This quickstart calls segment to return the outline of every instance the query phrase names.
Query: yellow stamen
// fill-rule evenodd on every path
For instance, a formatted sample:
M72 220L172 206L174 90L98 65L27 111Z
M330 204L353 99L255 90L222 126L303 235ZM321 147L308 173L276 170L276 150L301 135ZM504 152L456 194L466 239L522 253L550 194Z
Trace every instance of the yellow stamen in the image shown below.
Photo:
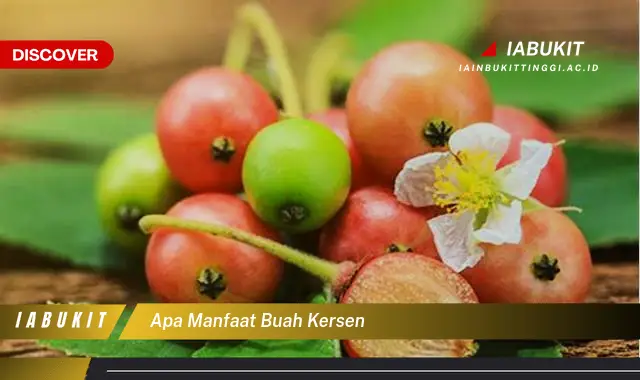
M482 150L477 152L459 152L448 159L446 163L435 168L434 192L433 196L435 204L445 209L450 213L459 213L470 210L476 213L482 210L489 209L498 203L504 203L508 201L507 197L499 191L499 187L494 179L496 158L488 152Z

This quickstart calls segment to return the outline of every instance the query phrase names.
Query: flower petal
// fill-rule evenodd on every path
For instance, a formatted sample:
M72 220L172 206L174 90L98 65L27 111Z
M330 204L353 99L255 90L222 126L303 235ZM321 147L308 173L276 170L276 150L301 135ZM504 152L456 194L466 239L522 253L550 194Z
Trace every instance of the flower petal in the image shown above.
M498 204L489 214L485 223L477 230L472 233L476 240L497 245L506 244L515 244L519 243L522 237L521 219L522 213L522 202L515 200L509 206Z
M474 215L472 212L466 212L462 214L445 214L431 219L427 222L434 236L435 245L440 256L443 262L456 272L460 272L467 268L475 266L485 253L476 243L472 236Z
M541 171L547 164L553 152L554 144L546 143L536 140L524 139L521 142L520 157L520 161L527 162L531 165L539 165Z
M492 155L496 165L502 158L506 152L509 146L511 135L496 125L489 123L476 123L454 132L450 138L449 143L450 150L456 153L463 151L484 151L488 152Z
M528 198L535 186L539 178L541 172L547 164L551 156L554 147L552 144L539 142L534 140L523 140L521 147L521 159L513 164L500 169L497 174L501 182L502 191L521 200Z
M433 205L432 192L430 189L435 180L434 169L441 161L450 154L446 152L435 152L413 158L407 161L395 181L394 193L398 200L402 203L417 207L423 207Z

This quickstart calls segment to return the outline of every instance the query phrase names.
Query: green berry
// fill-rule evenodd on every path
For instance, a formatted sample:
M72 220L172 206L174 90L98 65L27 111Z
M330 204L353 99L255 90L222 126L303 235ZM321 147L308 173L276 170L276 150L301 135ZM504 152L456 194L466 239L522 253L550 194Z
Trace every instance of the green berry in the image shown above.
M139 219L146 214L166 212L171 206L186 194L172 179L163 159L157 139L154 134L145 134L129 141L112 151L103 163L97 178L96 191L96 198L100 219L107 236L118 245L130 251L143 253L148 238L140 230L138 226Z
M306 119L287 119L271 125L257 134L248 147L243 166L243 182L246 196L253 209L260 218L275 227L288 232L300 233L318 229L336 214L345 201L349 191L351 178L349 154L342 140L333 132L321 124Z

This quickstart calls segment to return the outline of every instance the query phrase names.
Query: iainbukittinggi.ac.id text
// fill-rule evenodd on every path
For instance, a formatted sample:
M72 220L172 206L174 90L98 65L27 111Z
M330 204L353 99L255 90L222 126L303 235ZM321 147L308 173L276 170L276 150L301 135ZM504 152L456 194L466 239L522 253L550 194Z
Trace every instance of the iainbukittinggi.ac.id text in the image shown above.
M466 71L471 72L595 72L599 70L599 66L595 64L526 64L522 63L518 64L487 64L461 65L459 67L459 71L464 72Z

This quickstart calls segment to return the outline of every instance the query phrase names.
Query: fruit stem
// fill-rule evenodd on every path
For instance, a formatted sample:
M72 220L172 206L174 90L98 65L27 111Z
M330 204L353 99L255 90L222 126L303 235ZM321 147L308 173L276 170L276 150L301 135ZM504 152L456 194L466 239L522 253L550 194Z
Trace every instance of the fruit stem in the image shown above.
M317 112L329 109L331 105L330 100L333 80L336 76L338 67L346 53L349 46L347 37L341 33L330 33L322 39L313 53L308 66L305 79L305 96L307 112Z
M356 60L352 59L346 60L345 58L335 70L334 76L338 79L347 82L351 82L356 75L357 75L361 68L361 63Z
M568 212L572 211L580 213L582 213L583 210L581 208L573 206L564 206L560 207L556 207L552 208L553 210L563 212Z
M549 209L560 212L571 212L571 211L575 212L582 213L583 210L581 208L573 206L551 207L545 205L533 197L530 197L523 202L523 212L527 213L538 210Z
M269 239L264 238L239 229L218 224L206 223L178 218L162 215L147 215L140 220L139 225L143 232L150 233L155 229L164 227L194 231L203 232L230 239L250 245L263 250L268 253L302 269L324 281L325 283L333 285L339 281L341 276L341 270L339 265L321 259L306 253L289 247Z
M290 115L297 117L302 117L302 108L300 99L284 42L273 20L268 13L260 4L250 3L239 8L236 15L236 21L229 36L223 62L226 68L243 71L248 61L252 42L252 30L254 30L264 46L267 54L274 66L278 75L280 88L280 94L285 112Z

